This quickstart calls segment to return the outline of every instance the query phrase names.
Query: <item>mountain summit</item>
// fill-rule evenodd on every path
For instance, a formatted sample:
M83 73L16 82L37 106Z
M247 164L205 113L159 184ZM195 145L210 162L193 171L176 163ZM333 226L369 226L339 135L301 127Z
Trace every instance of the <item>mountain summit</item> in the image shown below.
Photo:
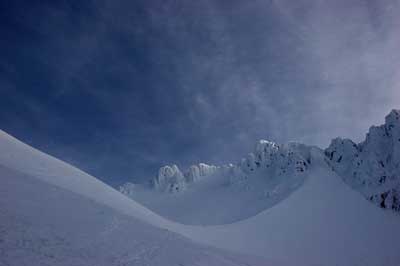
M371 127L364 142L357 144L349 139L336 138L332 141L329 147L324 150L298 143L292 142L285 144L278 144L264 139L257 142L253 151L236 163L218 166L201 163L190 166L186 171L181 171L177 165L165 166L161 167L157 175L151 182L150 189L129 183L122 186L120 191L151 209L171 219L190 224L222 224L237 221L256 214L279 203L302 185L308 174L309 167L314 163L310 152L319 153L324 158L322 162L326 168L332 170L355 190L361 192L366 198L380 207L396 211L400 211L400 110L393 110L386 117L384 125ZM221 204L212 204L217 201Z
M229 176L230 183L234 183L243 182L251 176L263 171L266 176L280 176L284 175L293 176L297 176L305 172L310 161L309 148L305 146L294 142L285 145L281 145L265 140L260 140L257 143L253 152L248 154L246 157L241 159L239 163L220 166L209 165L204 163L190 166L188 170L182 173L176 165L161 167L158 175L153 181L154 188L161 191L174 193L182 191L189 185L214 175L220 175Z
M399 266L398 244L400 219L396 211L398 181L398 111L393 111L387 118L384 126L372 127L364 142L356 144L348 140L336 139L327 150L294 143L280 145L260 140L253 152L236 164L224 167L198 165L183 173L175 166L163 169L155 180L160 183L146 188L136 185L127 186L128 195L144 204L146 208L91 176L61 161L38 151L0 131L0 233L0 265L196 265L321 265L332 266L336 265ZM182 190L170 185L175 177L185 184ZM362 194L373 202L375 193L379 208L364 198ZM246 255L257 255L264 258L254 258ZM366 160L366 165L358 160Z
M383 208L391 209L395 211L400 211L400 110L393 110L386 116L384 124L379 126L372 126L369 130L364 141L358 144L348 139L335 138L325 152L328 163L336 173L342 177L345 182L355 189L359 191L369 200Z
M304 181L307 174L307 170L311 162L311 147L294 142L281 145L261 139L256 144L254 150L235 164L218 166L202 163L190 166L188 170L182 172L177 165L161 167L157 176L153 179L149 188L128 183L121 187L120 191L166 217L187 224L221 224L234 222L254 215L267 208L271 207L285 198L298 188Z

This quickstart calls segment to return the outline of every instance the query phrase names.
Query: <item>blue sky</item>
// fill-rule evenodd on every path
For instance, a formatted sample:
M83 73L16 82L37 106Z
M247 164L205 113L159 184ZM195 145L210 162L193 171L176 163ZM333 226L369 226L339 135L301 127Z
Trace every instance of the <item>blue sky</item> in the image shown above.
M153 176L161 165L175 163L182 167L199 162L220 164L238 160L253 148L255 141L261 138L281 142L294 140L326 147L332 137L345 136L360 142L370 125L380 123L391 108L400 108L400 54L397 49L400 45L400 5L398 1L347 0L255 1L223 0L183 1L176 0L100 1L0 1L0 124L2 129L31 145L69 162L113 185L129 180L141 182Z

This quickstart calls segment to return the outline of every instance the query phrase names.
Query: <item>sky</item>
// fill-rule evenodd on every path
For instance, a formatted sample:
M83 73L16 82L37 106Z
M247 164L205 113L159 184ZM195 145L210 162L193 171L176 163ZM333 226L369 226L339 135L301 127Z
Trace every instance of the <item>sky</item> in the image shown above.
M391 109L400 107L400 0L296 0L204 0L198 1L158 0L18 1L0 1L0 128L30 145L68 162L114 186L127 182L144 182L155 176L160 166L175 163L182 168L201 162L216 164L235 162L252 150L258 138L279 142L298 141L326 148L333 137L348 137L361 142L370 126L383 123L384 117Z

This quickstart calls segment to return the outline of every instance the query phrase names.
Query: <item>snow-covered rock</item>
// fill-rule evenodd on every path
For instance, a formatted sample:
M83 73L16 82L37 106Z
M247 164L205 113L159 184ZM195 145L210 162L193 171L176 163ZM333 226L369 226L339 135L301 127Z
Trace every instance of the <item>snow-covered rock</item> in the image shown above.
M306 170L307 166L310 162L309 148L308 146L296 143L290 143L281 145L265 140L261 140L256 143L255 148L253 153L249 153L246 157L242 159L238 165L232 166L234 168L231 172L230 179L232 184L241 183L246 183L246 181L253 176L262 174L266 179L279 177L283 175L290 179L295 178L301 178Z
M124 185L120 186L119 191L124 194L129 196L135 189L137 185L133 183L129 182L125 183Z
M265 178L282 176L283 175L298 176L305 172L310 161L309 147L305 145L293 142L284 145L280 145L266 140L261 140L256 143L254 151L243 158L236 164L230 164L219 166L210 165L203 163L190 166L185 172L181 172L177 165L168 166L164 166L159 169L158 176L153 180L152 184L155 189L162 192L175 193L185 191L188 185L213 176L225 176L229 177L231 184L239 184L244 182L252 175L262 172ZM119 188L121 192L128 195L133 193L135 187L130 182Z
M222 250L196 243L172 231L178 231L183 227L162 218L93 177L67 164L22 143L0 130L0 265L31 266L83 266L94 265L98 266L149 265L155 266L200 265L204 266L277 265L264 259Z
M165 166L160 168L159 171L157 178L154 181L154 187L158 190L173 193L179 192L184 190L186 186L186 181L184 176L180 170L179 169L177 165L173 165L171 166Z
M333 140L329 147L325 150L325 154L329 163L334 171L338 173L349 185L358 190L368 199L383 208L391 209L396 211L400 211L400 110L392 110L385 120L385 124L378 126L372 126L366 136L366 140L358 144L348 139L337 138Z
M230 223L254 215L267 208L271 207L287 197L301 185L305 179L307 170L311 162L310 147L295 142L281 145L265 140L261 140L256 143L254 150L236 164L228 164L220 166L209 165L202 163L190 166L183 174L176 165L160 167L158 176L153 180L151 188L144 186L128 183L120 188L121 192L164 216L186 224L217 224Z
M217 169L217 167L213 165L209 165L204 163L199 163L199 165L198 165L200 177L207 176L208 176L214 173ZM196 166L195 164L194 166Z
M265 187L271 187L281 195L282 187L273 184L294 185L293 180L281 183L289 176L270 177L267 181L262 170L255 170L248 182L256 189L248 193L226 183L226 179L216 175L198 180L197 188L202 186L206 189L176 194L151 192L147 194L149 200L158 197L167 203L164 213L175 215L174 210L194 217L200 213L209 220L227 214L237 222L216 226L186 226L166 220L96 179L74 167L40 152L20 142L0 131L0 265L211 265L292 265L303 266L316 265L335 266L339 265L398 266L400 259L398 248L400 216L375 207L344 183L341 179L325 162L325 156L319 148L303 149L299 144L292 144L307 162L306 177L302 185L272 208L267 209L266 198L258 198ZM273 259L267 262L209 247L204 244L247 254L252 254ZM228 171L240 169L232 165L221 168ZM225 181L218 183L219 187L215 185L214 180ZM139 192L140 186L135 185L135 192ZM215 189L211 191L209 186L210 182ZM183 234L185 239L175 233Z
M187 184L195 182L199 180L203 177L210 176L217 170L216 166L201 163L199 164L190 166L186 172L182 173L177 165L168 166L164 166L159 169L158 176L154 179L152 183L154 188L161 192L176 193L186 190ZM134 188L131 183L127 183L120 188L120 191L125 194L130 194Z

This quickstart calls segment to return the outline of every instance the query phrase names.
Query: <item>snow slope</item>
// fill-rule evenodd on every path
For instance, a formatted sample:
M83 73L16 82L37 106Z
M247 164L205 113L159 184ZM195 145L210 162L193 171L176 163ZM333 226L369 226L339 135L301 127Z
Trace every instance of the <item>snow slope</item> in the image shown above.
M195 225L213 225L230 223L242 220L255 215L285 199L302 184L310 161L310 147L296 143L280 145L261 139L255 146L254 152L250 153L238 163L221 166L214 166L201 163L197 165L192 165L187 171L182 173L176 165L160 167L158 176L154 179L152 187L128 183L120 188L121 192L159 214L170 219L181 223Z
M157 226L166 227L170 222L157 215L133 201L128 199L116 191L99 180L76 168L64 162L37 150L23 143L4 132L0 130L0 165L13 169L46 182L92 199L101 204L104 204L117 210Z
M119 266L126 265L152 265L156 266L173 265L213 265L218 266L271 265L264 260L244 255L240 255L195 243L173 232L153 226L145 221L155 219L154 223L159 223L167 226L167 222L119 193L84 173L68 165L26 146L3 132L0 132L0 266L73 265Z
M312 163L310 167L304 184L283 201L251 218L232 224L199 228L195 230L188 230L185 234L194 239L213 245L243 252L271 257L284 261L289 265L300 265L381 266L400 266L400 250L399 246L400 234L400 217L392 212L378 208L366 200L342 181L327 165L321 150L312 149Z
M126 244L127 238L139 234L136 239L144 245L144 253L158 245L163 234L144 222L148 221L159 226L179 233L195 241L238 252L258 255L278 261L286 265L362 266L400 266L400 254L398 244L400 237L400 216L388 210L378 208L346 184L342 180L327 164L322 149L310 148L310 164L305 172L304 183L286 198L270 208L239 222L215 226L188 226L169 222L100 182L78 170L31 148L2 133L0 140L0 165L12 170L13 178L5 178L5 174L1 175L2 187L0 200L5 219L1 217L0 224L15 236L6 237L14 244L5 246L8 240L0 242L6 251L16 257L24 257L26 244L32 251L31 243L36 243L42 235L51 234L44 231L54 228L53 232L61 232L62 236L72 236L67 242L73 247L80 243L87 243L81 239L96 239L87 245L84 254L66 253L85 257L96 256L89 250L105 250L103 254L117 252L116 257L120 258L119 245ZM70 216L71 229L63 229L68 212L64 209L86 208L85 204L101 206L130 223L141 232L154 231L155 242L148 241L127 224L117 234L112 233L107 244L98 240L99 233L115 227L118 222L113 222L108 214L103 218L85 214L87 210L76 210L83 215ZM211 257L195 244L181 240L175 234L169 233L191 251L187 251L173 241L169 242L173 248L165 253L176 253L175 244L183 259L188 254L188 262L182 262L183 265L197 265L189 260L195 258L203 259L201 255L192 255L197 251L207 257ZM37 189L22 189L27 183L28 177L36 183L44 181L48 187L57 187L69 193L50 193L51 189L42 190L42 185ZM29 205L32 201L43 207L43 213L51 218L42 220L28 211L36 207ZM231 259L233 255L215 251L212 257L231 263L240 259ZM83 222L87 228L93 223L94 231L90 228L69 234L74 229L79 228ZM20 169L24 180L17 183L10 182L18 179L15 169ZM64 218L59 222L50 214L57 208L57 214ZM83 200L75 203L69 198L73 196ZM25 240L21 235L31 232L35 232ZM34 247L36 258L40 259L38 248ZM43 227L43 221L50 221L49 226ZM30 224L34 226L32 230L24 230ZM129 243L127 250L126 257L132 249ZM12 207L17 205L27 203L26 207ZM52 252L51 256L60 257L59 253ZM50 246L59 246L55 239ZM72 203L64 207L61 201ZM23 224L16 229L13 225L19 223ZM59 202L53 198L61 194ZM147 227L142 229L138 220ZM153 260L147 265L157 265ZM122 262L108 265L124 265ZM203 265L213 265L207 261ZM269 265L265 262L257 265ZM92 207L97 210L102 208Z
M160 229L122 214L112 209L76 194L41 181L1 166L0 173L2 186L0 186L0 265L30 265L80 265L84 266L91 265L157 265L161 266L168 265L230 265L265 265L266 262L245 256L239 256L231 253L200 245L169 231Z

